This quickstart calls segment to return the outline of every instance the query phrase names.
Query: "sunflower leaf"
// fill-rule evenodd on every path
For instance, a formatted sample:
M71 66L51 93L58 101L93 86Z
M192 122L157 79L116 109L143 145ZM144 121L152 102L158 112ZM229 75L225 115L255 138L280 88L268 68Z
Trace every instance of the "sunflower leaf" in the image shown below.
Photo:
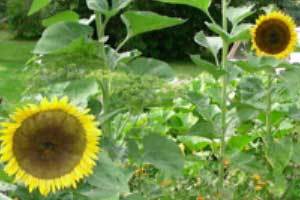
M144 162L148 162L152 164L166 173L170 175L178 175L182 174L184 163L183 155L182 155L180 150L176 143L171 140L157 134L151 134L143 138L144 154Z
M116 163L111 160L111 159L104 150L101 154L98 164L94 171L94 174L87 180L89 184L96 188L82 194L88 197L92 200L119 200L120 195L124 194L129 192L128 182L130 178L130 173Z
M229 7L228 10L228 14L227 16L231 23L235 26L254 13L252 10L254 6L255 5L249 5L251 6L234 7Z
M164 3L174 4L178 4L191 6L199 9L205 12L206 13L208 13L208 10L211 4L212 0L187 0L189 1L185 0L156 0Z
M123 14L122 14L121 18L125 25L126 25L127 31L127 37L128 39L140 34L151 31L158 30L174 26L179 25L185 22L186 21L180 18L171 17L160 15L156 13L147 11L128 11Z
M194 39L197 44L202 46L206 48L212 53L215 58L217 58L217 56L223 45L222 39L219 37L209 37L205 35L203 31L199 31L195 36Z
M199 56L201 55L192 55L190 56L192 60L197 66L201 68L201 70L207 72L212 75L217 79L224 75L225 73L225 71L221 70L215 65L214 64L204 60Z

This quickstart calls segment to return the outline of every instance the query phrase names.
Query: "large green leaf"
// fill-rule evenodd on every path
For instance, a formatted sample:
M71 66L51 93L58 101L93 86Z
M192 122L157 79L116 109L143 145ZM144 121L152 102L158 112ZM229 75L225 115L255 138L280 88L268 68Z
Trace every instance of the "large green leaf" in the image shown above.
M196 43L208 49L214 56L217 60L218 53L221 49L223 46L223 42L221 38L219 37L209 37L205 35L203 31L199 31L195 36L194 39Z
M230 42L230 36L231 38L230 34L228 34L225 30L224 31L222 27L217 24L213 23L209 23L207 22L205 23L208 28L212 31L217 34L223 39L226 41Z
M296 143L295 145L294 143L294 151L292 159L293 162L297 164L300 164L300 153L299 155L300 149L300 143Z
M272 182L268 188L269 192L273 195L279 199L284 195L288 186L288 183L285 177L281 174L273 174L273 178Z
M291 138L285 138L278 141L274 141L268 142L268 145L266 149L266 157L273 170L276 174L281 174L282 172L287 166L291 160L293 156L293 143Z
M67 95L71 99L73 103L78 104L85 106L87 104L89 96L90 97L100 91L99 90L97 81L94 79L80 79L82 80L78 80L70 82L67 87L63 91L65 95Z
M237 88L236 96L240 103L246 105L247 105L259 110L264 110L266 105L265 102L265 96L266 94L262 80L256 77L246 77L242 79L241 80Z
M115 15L122 9L128 6L132 1L133 0L112 0L111 2L111 6L107 0L86 0L88 8L92 10L97 11L107 16L107 17L111 17Z
M204 137L194 136L179 136L178 138L180 142L181 142L186 146L192 151L198 151L204 150L202 149L208 146L212 143L212 140L209 139Z
M179 4L191 6L199 9L207 13L208 13L208 10L211 4L212 0L156 0L158 1L166 3L175 4Z
M127 28L127 38L130 38L143 33L166 28L174 26L181 24L185 22L185 20L178 18L163 16L153 12L143 11L127 11L126 13L122 14L122 16L121 17Z
M268 173L268 169L253 155L249 153L241 152L237 151L237 152L229 154L228 156L230 160L231 166L231 167L239 169L250 174L255 174L259 173L262 174L266 174Z
M48 5L51 1L52 0L34 0L32 3L31 7L29 11L28 15L31 15L37 12Z
M212 75L217 79L221 77L221 76L225 74L225 71L224 71L219 68L214 64L202 59L200 56L201 55L192 55L190 56L192 60L201 70L202 71L207 72Z
M250 29L252 25L250 24L241 24L237 26L236 26L233 28L231 33L230 34L230 42L232 43L240 41L246 41L250 39L251 37L250 33Z
M62 50L79 41L87 38L91 35L92 31L92 28L88 26L73 22L62 22L53 25L49 27L44 31L42 36L40 40L38 42L33 52L36 54L49 54L54 53L60 50Z
M100 157L99 162L97 166L94 171L93 175L87 180L89 184L96 188L84 193L84 195L88 196L90 200L119 200L120 195L123 194L129 193L128 182L130 178L130 174L126 170L122 168L116 163L111 160L106 152L102 151Z
M150 58L137 58L128 64L128 67L124 68L124 69L126 72L135 74L140 75L144 75L155 76L161 78L173 78L175 75L175 73L171 67L165 62L158 60Z
M254 13L252 10L254 6L252 5L248 5L250 6L234 7L230 7L228 8L228 12L227 16L230 21L234 26L238 24L246 18Z
M76 12L72 11L62 11L64 12L60 12L55 15L43 20L42 22L43 26L47 27L60 22L72 21L75 22L79 20L79 16Z
M105 49L107 58L106 60L106 64L110 69L115 70L119 65L123 64L127 64L131 61L137 57L141 55L141 52L137 51L139 50L134 50L126 52L120 53L118 52L114 49L108 46L106 46Z
M151 134L143 138L144 154L144 162L148 162L152 164L166 173L172 175L181 175L183 170L184 162L183 156L177 144L171 140L157 134Z
M189 130L188 135L193 136L198 136L206 138L213 139L218 138L218 132L215 127L213 123L209 121L204 120L200 120Z

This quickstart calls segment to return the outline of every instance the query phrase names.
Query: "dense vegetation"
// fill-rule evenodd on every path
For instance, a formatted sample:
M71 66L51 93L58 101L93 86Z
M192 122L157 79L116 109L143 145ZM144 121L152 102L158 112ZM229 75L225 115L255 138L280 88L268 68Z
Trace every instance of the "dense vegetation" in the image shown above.
M3 56L0 60L0 82L6 75L10 80L0 86L0 121L9 123L1 123L1 147L0 156L2 161L0 171L0 198L7 199L34 200L219 200L233 200L276 199L291 200L300 199L300 156L300 138L299 127L300 123L299 84L300 66L274 56L257 56L248 46L240 52L244 59L238 60L228 56L231 46L239 42L250 43L255 36L249 33L258 14L272 13L276 8L261 0L255 6L252 1L238 6L239 2L204 0L199 1L171 0L143 1L121 0L54 1L42 0L27 1L7 0L8 13L24 13L20 16L8 14L11 28L26 37L37 37L43 32L32 51L33 55L26 63L26 67L18 69L12 61L25 51L22 45L12 50L7 47L13 42L7 40L0 47ZM99 125L102 135L99 144L101 148L95 168L86 178L78 177L72 187L63 188L60 180L48 187L39 182L24 179L31 169L17 174L23 166L14 166L10 159L18 156L16 148L11 152L7 150L18 139L8 142L8 133L14 134L20 130L13 125L20 119L28 119L32 110L36 111L41 101L41 113L51 109L43 98L54 99L52 107L57 108L57 98L61 99L66 96L76 108L88 108L88 112ZM191 60L195 65L194 76L187 79L178 78L170 65L156 57L171 59L181 57ZM41 124L34 124L34 120L27 124L31 131L35 132ZM27 166L32 164L38 169L46 166L21 160ZM11 68L15 67L17 71L9 71L1 66L1 61ZM295 33L293 23L288 20L290 29L284 29ZM46 150L52 152L53 144L46 144ZM282 42L297 43L290 37ZM31 26L35 27L34 32L24 30ZM72 175L74 180L81 172L77 171ZM46 173L48 182L55 178ZM294 50L294 44L284 55ZM29 136L20 134L24 141ZM71 144L73 140L66 140L65 144ZM68 124L65 129L74 130ZM8 51L15 51L9 56ZM87 166L92 162L88 159Z

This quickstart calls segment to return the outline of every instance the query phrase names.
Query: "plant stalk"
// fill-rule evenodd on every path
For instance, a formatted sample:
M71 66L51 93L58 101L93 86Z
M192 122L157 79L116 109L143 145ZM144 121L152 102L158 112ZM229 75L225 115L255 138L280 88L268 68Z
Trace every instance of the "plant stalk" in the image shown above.
M272 104L272 75L273 74L269 73L267 83L267 99L266 116L266 125L267 139L271 138L272 136L272 124L271 120Z
M218 198L221 199L223 195L224 187L224 180L225 158L226 142L227 120L226 116L227 114L227 93L228 85L227 64L227 58L229 49L229 45L228 42L223 39L222 60L222 69L226 72L224 76L223 75L222 86L222 101L221 108L222 112L221 127L221 140L220 153L220 157L219 161L220 161L219 173ZM223 16L222 22L223 30L227 32L228 31L227 10L227 0L222 0L222 18Z
M105 34L105 29L107 24L109 20L109 18L105 18L103 22L103 19L101 13L97 12L95 12L96 16L96 25L98 40L101 44L103 49L102 48L103 52L104 68L105 70L109 70L109 68L107 65L107 57L106 55L104 42L102 40ZM109 99L110 97L110 82L108 78L105 76L107 76L103 70L103 76L101 84L102 85L101 90L102 88L102 97L103 111L102 111L104 115L110 113ZM111 129L110 125L110 121L106 121L102 126L102 130L104 135L109 135Z

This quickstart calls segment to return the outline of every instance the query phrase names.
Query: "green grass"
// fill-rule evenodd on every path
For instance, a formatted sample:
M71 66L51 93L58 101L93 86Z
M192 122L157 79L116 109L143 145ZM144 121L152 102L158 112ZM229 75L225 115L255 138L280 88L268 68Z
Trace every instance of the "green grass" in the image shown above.
M171 62L170 64L171 66L175 71L178 78L184 79L197 76L200 72L200 70L196 65L191 62Z
M12 102L18 101L21 96L21 94L25 88L24 77L27 75L24 71L25 64L27 60L31 58L32 55L31 52L35 44L34 42L23 41L19 41L9 40L11 39L9 34L5 32L0 32L0 97L5 98L3 99Z
M31 58L32 54L31 53L35 45L35 41L31 41L13 40L13 36L7 32L0 31L0 97L3 97L8 100L13 102L18 101L21 96L22 91L25 89L24 77L27 75L24 71L24 67L27 60ZM183 79L189 78L197 75L201 71L193 63L189 62L171 62L170 64L177 74L178 78Z

